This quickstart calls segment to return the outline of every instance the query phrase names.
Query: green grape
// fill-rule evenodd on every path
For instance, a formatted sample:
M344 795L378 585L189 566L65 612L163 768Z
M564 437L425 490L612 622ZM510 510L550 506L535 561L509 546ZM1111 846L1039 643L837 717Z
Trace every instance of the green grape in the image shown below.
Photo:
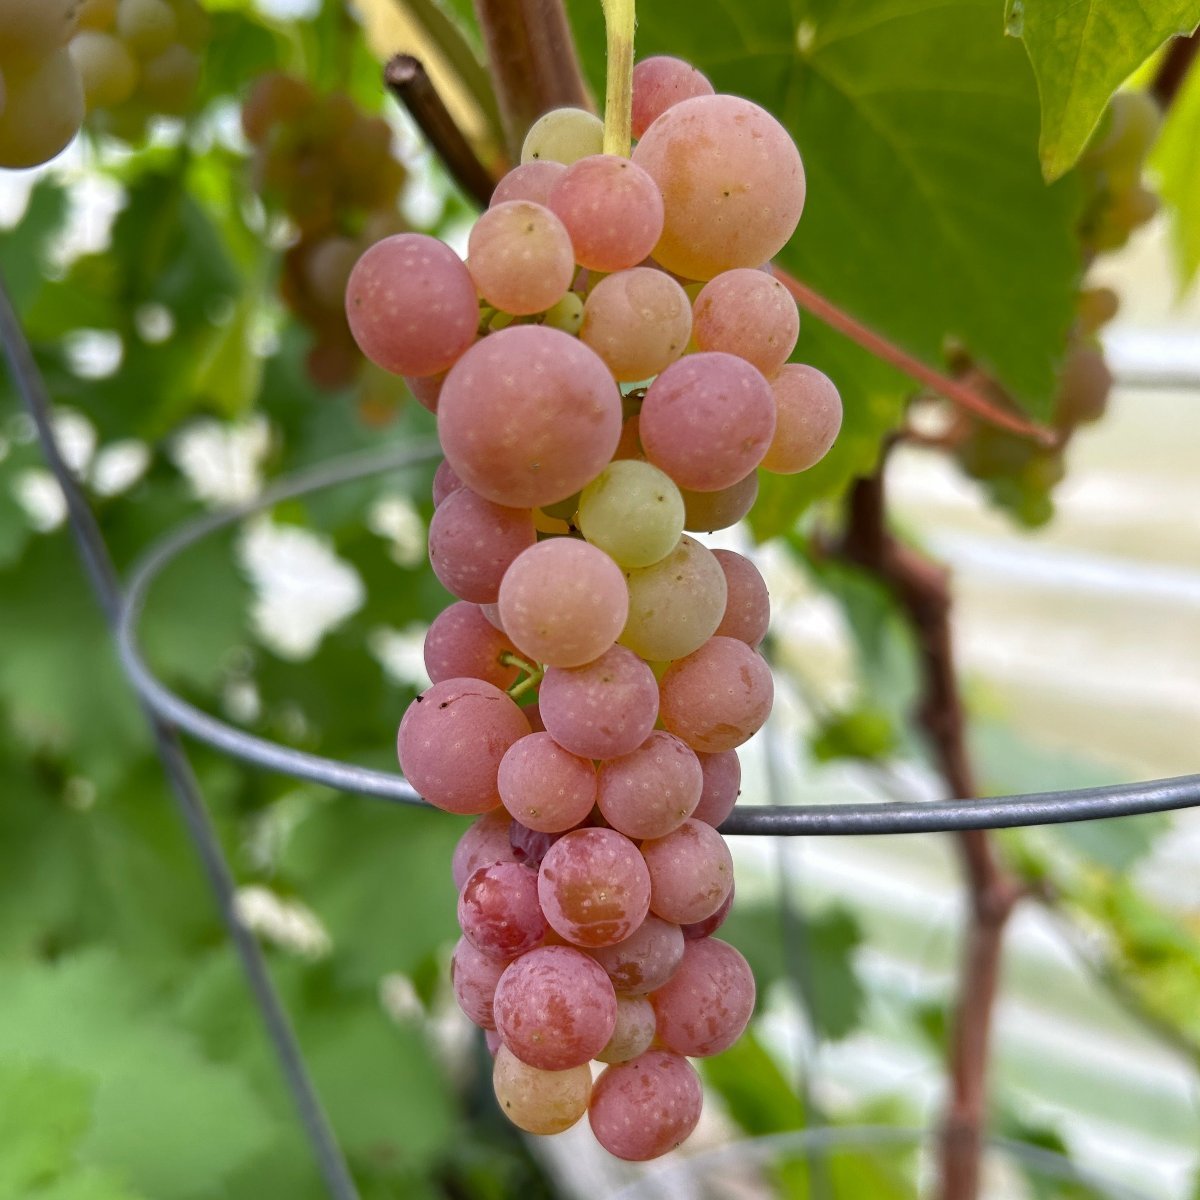
M79 73L66 46L54 51L28 71L19 72L11 67L6 68L5 80L7 95L0 121L0 167L17 168L31 167L52 159L68 144L78 131L84 116L84 95Z
M552 306L546 310L543 323L549 326L573 335L578 334L583 321L584 301L576 292L568 291Z
M178 24L178 39L189 49L198 51L206 45L211 35L211 21L206 11L192 0L172 0Z
M144 58L160 54L170 46L177 35L178 23L174 10L163 0L120 0L116 17L116 27L119 35L133 53Z
M1119 297L1113 289L1106 287L1093 287L1082 290L1077 300L1077 320L1081 332L1088 335L1094 334L1115 317L1119 309Z
M118 0L83 0L79 7L77 17L77 29L82 30L109 30L114 23L118 4Z
M604 551L625 569L648 567L666 557L678 543L684 527L684 504L678 488L664 472L646 462L625 459L613 462L582 490L579 503L578 524L586 539Z
M1124 91L1116 94L1109 103L1110 116L1100 135L1086 153L1084 163L1101 167L1107 175L1111 189L1115 192L1134 187L1161 124L1161 112L1155 99L1148 93L1140 91Z
M139 70L137 62L121 40L111 34L84 29L70 42L69 51L79 71L88 110L115 107L129 99L137 88Z
M0 71L0 117L2 117L5 108L7 97L7 88L5 82L4 76L2 71Z
M0 65L23 72L35 71L40 61L68 42L76 27L76 0L0 0Z
M201 60L196 54L180 43L172 43L163 52L143 61L141 96L155 111L170 115L181 115L190 109L200 76Z
M1070 351L1063 367L1055 407L1055 423L1060 427L1069 428L1099 419L1104 413L1113 378L1100 347L1088 345L1076 345Z
M538 118L527 134L521 152L521 164L542 160L571 164L582 158L601 153L603 146L603 122L596 116L582 109L561 108L550 111Z

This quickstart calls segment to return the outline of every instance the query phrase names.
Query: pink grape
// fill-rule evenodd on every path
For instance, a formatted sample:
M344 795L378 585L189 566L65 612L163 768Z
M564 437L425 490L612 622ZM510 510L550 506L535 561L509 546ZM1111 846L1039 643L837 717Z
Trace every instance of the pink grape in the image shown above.
M663 234L653 252L654 259L674 274L705 281L728 269L760 266L782 249L796 228L805 200L805 178L800 156L787 131L771 114L749 101L726 94L687 98L666 110L645 133L633 151L632 160L655 179L664 197L666 216Z
M634 138L640 139L652 123L672 105L697 96L714 94L714 87L701 72L683 60L667 56L654 56L642 60L634 66L632 78L632 131Z
M539 709L548 732L562 748L586 758L607 759L629 753L644 741L653 728L658 715L658 686L652 671L636 654L622 646L614 646L594 661L578 668L548 668L539 689Z
M693 940L710 936L724 924L731 910L735 898L736 888L736 882L721 905L713 914L701 921L680 926L685 940Z
M693 532L711 532L733 526L750 512L757 498L759 487L757 472L752 470L747 476L730 487L711 492L694 491L680 488L685 508L685 530Z
M498 789L504 806L519 823L535 831L549 833L563 832L576 826L586 819L597 801L597 771L591 760L578 757L561 748L547 732L535 732L511 745L501 761L498 774Z
M741 640L716 635L690 655L671 664L660 683L662 719L664 726L697 751L712 753L734 749L746 741L762 726L770 712L773 699L773 683L769 667L762 658Z
M622 414L619 390L600 357L574 337L554 329L537 326L514 326L488 336L465 353L448 375L439 400L438 431L446 457L466 485L493 502L514 507L541 507L566 499L590 481L609 462L621 434Z
M540 708L537 702L524 705L523 711L530 724L532 732L545 732L545 725L541 718Z
M632 839L659 838L678 827L695 809L703 789L703 772L696 754L676 737L663 731L654 731L641 746L630 754L603 762L598 774L598 806L611 827Z
M733 884L733 867L731 855L721 835L704 822L689 818L674 831L662 837L644 842L641 848L651 879L650 910L665 920L682 925L701 921L712 915L726 898Z
M499 958L511 958L544 943L548 927L540 908L537 890L537 872L519 863L497 863L478 868L468 879L459 896L458 921L467 940L483 953Z
M501 663L501 655L516 653L510 640L487 621L478 605L460 601L446 608L431 623L424 642L424 662L430 680L435 683L454 678L470 677L484 680L503 690L515 683L520 673L519 668Z
M703 772L703 787L700 800L691 816L716 828L720 826L733 810L739 794L741 778L740 762L735 749L714 753L697 753Z
M687 941L681 966L669 982L649 997L657 1015L659 1040L666 1047L688 1057L708 1057L729 1048L743 1032L753 1012L755 1000L755 987L752 973L743 956L729 944L713 937Z
M576 830L560 837L543 857L538 877L538 894L546 920L559 935L577 946L590 947L614 945L630 936L645 919L650 905L651 877L635 843L613 829L589 828Z
M678 925L649 914L638 928L625 940L614 945L592 949L588 952L605 970L618 994L640 996L656 990L670 979L682 960L684 937Z
M496 602L505 571L521 552L535 544L536 534L530 509L504 507L485 499L465 486L448 495L435 510L429 528L429 558L435 574L445 588L460 599L479 604Z
M499 615L498 607L498 603L493 602L479 605L481 612L489 623L497 630L503 633L503 625Z
M346 290L346 312L352 335L365 356L388 371L407 376L429 376L448 369L475 340L479 316L475 286L465 265L446 244L424 234L406 233L387 237L368 248L353 268Z
M491 207L478 218L469 235L467 267L480 293L487 302L501 311L521 315L541 312L555 304L570 286L576 270L570 237L560 218L548 208L530 201L508 201Z
M565 1070L587 1063L608 1043L616 1024L616 995L604 970L580 950L565 946L545 946L526 953L509 965L498 982L493 1005L496 1026L509 1050L526 1064L549 1071Z
M496 1051L493 1069L493 1088L500 1107L511 1122L524 1131L540 1135L549 1135L562 1132L574 1125L587 1110L592 1084L590 1069L585 1063L567 1070L545 1071L524 1063L502 1043Z
M606 553L588 543L565 537L555 537L531 546L514 559L504 575L499 591L499 610L504 629L519 649L534 661L558 667L576 667L591 662L612 646L625 624L629 609L629 596L622 570Z
M551 188L566 171L565 164L548 160L535 160L512 168L498 183L492 195L489 208L511 201L528 201L546 206Z
M662 1050L650 1050L632 1061L608 1066L594 1083L589 1108L589 1121L596 1140L612 1155L628 1161L644 1161L658 1157L679 1146L694 1130L701 1114L703 1091L699 1076L685 1057Z
M475 1025L488 1030L495 1030L493 1003L496 986L510 960L492 957L480 951L464 936L456 944L451 960L450 973L452 987L461 1010Z
M656 1030L656 1018L652 1005L644 998L618 996L616 1022L614 1032L608 1044L596 1056L599 1061L609 1064L628 1061L639 1056L649 1049L653 1042Z
M761 465L766 469L779 474L792 474L808 469L822 459L832 446L840 430L843 413L840 395L831 380L816 368L801 364L786 364L771 383L777 414L775 433Z
M637 266L602 278L592 289L585 303L579 337L599 355L617 380L627 382L642 380L657 374L679 358L687 348L692 326L692 310L683 288L669 275L651 268Z
M547 205L564 223L574 249L575 261L584 268L608 273L636 266L650 254L662 233L664 218L663 199L653 178L625 157L602 154L584 157L571 164L551 189Z
M799 313L795 302L779 280L759 270L740 267L716 276L705 285L696 298L693 310L693 338L701 351L724 351L745 359L770 379L782 368L795 346L799 331Z
M482 815L465 830L458 842L452 856L452 876L456 892L460 892L468 879L478 868L496 863L518 861L510 841L511 818L504 808L497 808Z
M456 491L462 489L464 485L444 458L436 468L432 484L432 496L434 507L438 507L447 496Z
M406 376L405 382L413 396L421 405L429 411L436 414L441 388L445 378L445 371L438 374L424 377Z
M399 727L397 742L401 771L421 796L437 808L461 814L480 814L500 805L495 779L500 760L510 745L531 731L519 707L504 692L481 680L462 678L440 681L416 698L406 711Z
M484 1033L486 1050L494 1060L503 1045L502 1039L497 1031L493 1028L489 1029L485 1028Z
M775 404L770 385L758 370L739 357L719 352L702 352L688 356L666 368L649 387L639 418L639 434L647 459L668 474L680 487L700 491L718 491L738 483L760 463L775 431Z
M514 819L510 822L509 833L510 847L517 860L535 871L539 869L543 858L550 848L562 835L558 833L552 833L534 830Z
M744 642L751 647L757 647L766 635L769 626L770 612L769 595L763 578L753 563L744 556L728 550L713 550L713 554L725 575L727 587L727 599L724 616L716 631L716 636L728 636Z

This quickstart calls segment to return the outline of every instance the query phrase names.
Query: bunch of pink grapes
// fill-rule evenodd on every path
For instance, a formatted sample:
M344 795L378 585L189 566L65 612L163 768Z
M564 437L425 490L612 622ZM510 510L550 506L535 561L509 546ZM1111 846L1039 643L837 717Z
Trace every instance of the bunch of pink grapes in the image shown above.
M466 263L440 241L413 233L387 238L363 254L348 283L347 313L358 344L378 364L407 378L416 397L436 414L445 460L436 473L428 552L437 577L458 600L434 620L424 646L431 687L408 708L397 735L401 770L431 805L479 818L463 835L452 861L462 935L453 955L453 987L464 1013L487 1033L499 1105L525 1131L556 1134L587 1115L598 1142L621 1159L649 1160L681 1144L701 1116L702 1085L689 1059L720 1053L738 1039L754 1010L754 979L742 954L715 936L733 900L732 856L718 830L738 798L741 770L736 750L764 724L773 702L772 674L758 650L770 620L766 585L749 559L689 536L733 526L754 504L759 467L785 475L807 469L827 452L842 421L838 391L817 369L788 362L800 332L796 307L768 264L794 232L806 195L802 161L786 130L759 106L715 91L702 74L675 58L648 58L634 69L632 157L602 154L603 124L584 110L553 110L530 129L519 166L506 175L471 233Z

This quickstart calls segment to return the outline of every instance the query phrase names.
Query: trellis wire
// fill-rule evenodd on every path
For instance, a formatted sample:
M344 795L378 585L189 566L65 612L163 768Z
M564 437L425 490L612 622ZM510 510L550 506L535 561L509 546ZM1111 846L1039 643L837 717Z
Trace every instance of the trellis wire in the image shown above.
M193 520L166 537L139 562L123 596L103 536L78 483L64 463L53 432L46 389L6 292L0 283L0 336L16 387L35 424L46 460L65 497L71 527L96 597L115 635L122 664L140 697L166 775L241 964L329 1194L336 1200L357 1200L358 1195L343 1154L323 1110L259 946L238 916L233 875L211 825L197 783L178 736L178 728L245 763L347 791L405 804L424 804L404 777L302 752L239 730L188 703L158 680L143 659L137 639L137 623L154 580L176 557L198 541L278 503L325 488L432 460L438 448L428 441L352 455L278 481L250 503ZM721 828L727 834L780 835L884 834L957 831L1101 819L1200 805L1200 774L1144 783L993 798L911 803L887 803L750 808L733 814ZM838 1145L898 1144L925 1136L927 1131L828 1126L727 1148L730 1153L757 1145L822 1153ZM1096 1180L1062 1156L1020 1143L993 1138L989 1142L1065 1180L1082 1183L1119 1200L1143 1200L1134 1193ZM636 1193L627 1189L620 1194L631 1200Z

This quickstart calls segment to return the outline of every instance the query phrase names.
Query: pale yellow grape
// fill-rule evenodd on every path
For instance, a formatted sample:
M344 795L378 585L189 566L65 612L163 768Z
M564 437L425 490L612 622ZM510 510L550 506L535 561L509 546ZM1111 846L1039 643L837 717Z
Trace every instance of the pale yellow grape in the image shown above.
M584 309L584 302L578 293L569 290L563 297L545 312L544 324L571 334L578 334L583 321Z
M63 47L54 51L28 72L20 72L9 66L5 74L7 97L0 121L0 167L15 168L31 167L49 160L59 153L77 133L84 116L84 94L78 71L67 49Z
M194 93L200 79L201 61L197 54L181 44L173 43L160 53L142 63L142 97L158 112L174 115L183 115L191 106Z
M120 0L116 17L117 33L133 53L140 57L150 57L164 52L176 37L178 24L174 10L163 0Z
M39 61L66 44L75 29L77 0L0 0L0 63L7 69L13 68L23 71L35 69Z
M560 1071L545 1071L526 1065L502 1043L497 1052L493 1069L493 1087L501 1108L511 1122L527 1132L544 1135L559 1133L573 1126L586 1112L591 1092L591 1073L587 1064Z
M719 563L710 551L695 539L684 535L671 553L654 565L625 572L630 596L629 615L618 641L645 659L652 661L674 660L691 654L711 637L723 618L727 597L727 584Z
M684 526L684 504L678 488L664 472L647 462L626 459L613 462L580 494L577 524L587 540L607 553L624 569L648 567L666 557L678 544Z
M69 51L79 71L88 110L115 107L130 98L137 86L139 70L137 62L120 39L110 34L85 29L70 41Z
M537 161L549 161L570 164L582 158L601 153L603 146L603 122L596 116L582 109L559 108L542 115L531 127L525 139L521 154L521 164Z
M653 268L635 267L606 276L591 290L584 308L580 339L600 356L618 381L634 382L656 375L680 357L687 347L692 325L692 312L686 292L671 276Z
M77 24L78 30L107 30L114 24L118 4L118 0L83 0L78 9Z

